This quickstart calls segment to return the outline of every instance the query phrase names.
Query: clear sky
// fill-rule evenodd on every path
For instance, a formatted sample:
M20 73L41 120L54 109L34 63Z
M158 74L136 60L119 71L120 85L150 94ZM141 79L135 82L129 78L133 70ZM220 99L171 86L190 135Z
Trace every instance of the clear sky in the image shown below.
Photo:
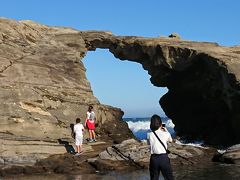
M81 30L106 30L111 31L117 35L130 35L152 37L163 36L167 36L173 32L177 32L184 39L189 40L215 42L225 46L240 45L240 0L203 0L199 1L191 0L123 0L116 1L112 0L95 0L90 1L72 0L7 0L1 0L0 9L0 16L20 20L32 20L44 24L54 26L66 26ZM141 65L127 61L121 61L117 59L107 50L98 50L94 52L89 52L83 61L87 69L87 76L92 86L95 96L99 99L101 103L119 107L125 112L125 117L147 117L155 113L165 116L158 103L161 96L168 91L167 89L155 87L151 85L147 72L142 69Z

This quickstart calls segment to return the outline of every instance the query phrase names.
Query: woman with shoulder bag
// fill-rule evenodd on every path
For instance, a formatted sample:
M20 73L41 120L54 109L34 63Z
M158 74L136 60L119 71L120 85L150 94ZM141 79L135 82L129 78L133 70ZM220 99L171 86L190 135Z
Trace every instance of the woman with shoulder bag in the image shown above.
M167 150L167 142L172 142L172 138L170 134L164 126L163 128L162 122L160 116L154 114L151 118L150 128L153 132L148 133L148 141L150 145L151 150L150 165L149 164L150 176L151 180L158 180L159 178L160 170L165 180L172 180L174 179L172 169L168 155Z

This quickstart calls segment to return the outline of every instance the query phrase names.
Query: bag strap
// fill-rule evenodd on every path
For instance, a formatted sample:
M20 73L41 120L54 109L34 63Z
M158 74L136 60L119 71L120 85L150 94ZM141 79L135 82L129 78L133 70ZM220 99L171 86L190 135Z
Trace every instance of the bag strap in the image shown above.
M167 149L163 143L157 135L155 131L153 131L154 134L157 138L164 148L167 154Z

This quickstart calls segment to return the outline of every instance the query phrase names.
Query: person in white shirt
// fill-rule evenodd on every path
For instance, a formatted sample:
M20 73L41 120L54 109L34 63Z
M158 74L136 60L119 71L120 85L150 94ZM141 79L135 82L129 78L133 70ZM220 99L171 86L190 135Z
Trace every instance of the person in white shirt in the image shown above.
M172 138L170 134L165 127L162 126L162 122L160 116L154 114L151 118L150 128L153 132L148 133L148 141L150 145L150 149L151 153L149 168L150 174L150 179L153 180L158 180L159 178L160 170L163 176L165 180L172 180L174 179L172 169L168 155L166 151L167 149L167 142L172 142ZM161 139L162 143L158 140Z
M76 124L74 125L75 141L77 152L76 154L77 156L81 154L80 153L82 152L82 150L83 134L84 128L82 124L79 122L81 122L80 118L77 118L76 120Z

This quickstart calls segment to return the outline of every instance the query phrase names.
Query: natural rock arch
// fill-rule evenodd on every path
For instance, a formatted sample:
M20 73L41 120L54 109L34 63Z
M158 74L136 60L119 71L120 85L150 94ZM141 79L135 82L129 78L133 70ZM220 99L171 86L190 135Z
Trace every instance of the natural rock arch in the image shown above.
M134 61L140 63L143 67L151 76L151 81L153 85L161 87L167 87L170 91L160 99L160 103L167 116L173 119L176 126L176 130L179 135L189 140L194 140L199 139L203 140L207 143L214 145L230 145L240 142L240 134L239 130L240 124L239 120L240 116L238 108L240 104L239 100L240 96L239 92L240 88L239 83L239 73L240 47L221 47L213 43L203 43L184 41L178 39L164 38L121 37L116 36L103 32L81 32L83 38L88 45L88 50L93 50L96 48L107 48L117 59Z
M203 139L207 144L226 145L240 143L240 113L238 108L240 104L239 82L240 78L239 64L240 56L240 47L222 47L212 43L186 41L172 38L151 38L120 36L115 36L109 32L97 31L80 31L68 28L44 26L30 21L16 21L4 19L0 19L0 35L1 81L3 85L0 90L4 103L1 108L1 119L4 124L0 127L0 131L4 131L19 135L42 137L61 134L68 135L64 127L69 122L65 119L74 119L73 109L75 113L80 108L83 114L89 102L99 108L99 118L103 124L106 120L120 119L122 114L119 109L101 105L93 94L90 86L85 76L85 69L80 59L84 58L86 52L101 48L108 49L118 59L139 62L151 76L152 85L169 88L169 92L161 98L160 103L167 116L171 118L176 125L176 130L179 135L191 139ZM41 127L44 122L51 125L43 126L50 128L34 135L34 131L21 131L21 127L25 123L32 128ZM109 134L113 135L115 130L113 128ZM52 124L59 127L59 129L54 129ZM128 132L125 138L132 136ZM48 135L48 131L55 132ZM121 127L127 127L123 123Z

